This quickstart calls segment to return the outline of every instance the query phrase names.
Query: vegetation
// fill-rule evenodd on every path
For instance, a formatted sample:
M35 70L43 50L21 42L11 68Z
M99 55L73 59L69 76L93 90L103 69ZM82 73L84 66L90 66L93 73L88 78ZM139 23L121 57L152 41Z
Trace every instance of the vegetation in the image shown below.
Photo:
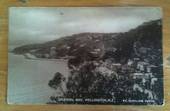
M67 55L72 55L75 57L68 60L68 65L70 72L70 74L66 81L61 81L61 74L55 76L52 81L49 82L49 86L55 89L57 89L62 82L65 82L68 91L63 92L63 97L68 98L83 98L83 100L87 98L111 98L114 100L114 104L163 104L163 82L162 78L163 74L162 61L162 34L161 30L162 28L160 20L155 20L144 24L136 28L124 33L110 34L106 34L98 33L100 34L89 33L85 33L73 35L70 40L69 50L67 51ZM58 103L57 98L59 97L51 97L50 103ZM97 53L99 52L93 49L99 48L102 53ZM84 104L89 102L77 102L73 101L76 103L80 103ZM128 100L139 100L140 102L130 101ZM148 100L153 100L153 102L145 102ZM83 48L80 46L85 43ZM95 103L103 103L101 102L92 102ZM99 41L96 44L95 41ZM102 44L104 44L104 49L102 45ZM66 101L62 103L67 103Z

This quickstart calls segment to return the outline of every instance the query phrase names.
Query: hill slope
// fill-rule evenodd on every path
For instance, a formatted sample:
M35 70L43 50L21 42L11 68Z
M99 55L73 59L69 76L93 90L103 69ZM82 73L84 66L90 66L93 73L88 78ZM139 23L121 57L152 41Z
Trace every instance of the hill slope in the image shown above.
M130 31L123 33L84 33L76 34L69 36L63 37L59 39L40 44L30 44L15 48L12 52L16 54L21 54L30 53L36 56L37 57L42 58L47 57L44 55L50 54L51 48L55 47L56 54L55 58L65 57L66 56L70 56L97 57L104 57L107 52L107 56L111 53L119 60L126 57L130 56L132 51L133 51L133 46L135 41L139 41L142 43L141 44L149 42L156 48L160 48L162 39L161 36L162 35L161 30L161 25L160 20L156 20L154 21L147 22L134 29L130 30Z

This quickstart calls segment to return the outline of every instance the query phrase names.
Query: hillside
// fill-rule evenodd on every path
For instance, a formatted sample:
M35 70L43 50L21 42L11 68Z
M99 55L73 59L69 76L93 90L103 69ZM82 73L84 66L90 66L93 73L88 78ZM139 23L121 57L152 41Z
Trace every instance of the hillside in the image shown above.
M155 48L159 48L162 40L161 41L160 35L161 37L161 25L160 20L156 20L154 21L147 22L141 25L136 28L124 33L86 33L74 34L70 36L63 37L59 39L40 44L31 44L22 46L15 48L12 52L16 54L21 54L30 53L34 55L39 58L44 58L47 56L45 55L50 55L51 48L55 46L56 56L52 58L57 58L69 56L82 56L87 58L92 57L100 58L105 56L106 58L110 54L114 55L118 60L125 57L129 57L130 56L132 51L133 51L133 45L135 41L146 42L152 42Z

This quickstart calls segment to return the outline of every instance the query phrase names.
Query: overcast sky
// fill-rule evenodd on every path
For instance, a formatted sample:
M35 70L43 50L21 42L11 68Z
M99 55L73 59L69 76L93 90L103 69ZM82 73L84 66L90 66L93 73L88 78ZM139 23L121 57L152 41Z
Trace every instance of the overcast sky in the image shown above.
M47 7L39 8L34 7L30 8L22 7L12 7L9 11L9 44L12 45L21 45L33 43L39 43L52 40L68 35L85 32L101 32L105 33L114 32L125 32L131 29L136 27L144 22L152 20L160 19L162 17L161 10L160 8L156 7L113 7L80 7L73 7L66 8L62 7L48 8Z

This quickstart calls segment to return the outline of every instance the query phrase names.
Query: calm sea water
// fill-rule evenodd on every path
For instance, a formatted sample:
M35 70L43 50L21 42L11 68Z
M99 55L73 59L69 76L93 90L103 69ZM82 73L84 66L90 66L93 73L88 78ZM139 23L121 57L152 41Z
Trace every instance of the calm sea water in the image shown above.
M49 101L49 97L53 95L56 95L56 93L60 93L61 92L57 92L48 86L48 82L53 78L55 73L58 72L60 72L65 75L63 76L68 76L68 70L67 63L66 61L58 60L53 61L49 60L33 60L25 59L24 56L20 55L15 55L11 53L8 54L9 59L8 70L8 99L7 99L9 104L43 104L48 102Z

